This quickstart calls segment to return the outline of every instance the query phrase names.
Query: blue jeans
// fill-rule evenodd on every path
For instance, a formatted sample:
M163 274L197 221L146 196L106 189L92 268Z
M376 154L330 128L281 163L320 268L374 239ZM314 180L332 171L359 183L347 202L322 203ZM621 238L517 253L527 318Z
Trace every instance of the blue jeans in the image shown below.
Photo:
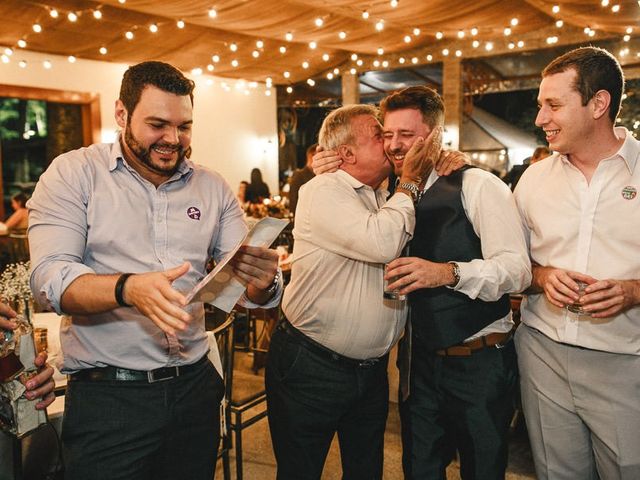
M320 479L327 454L334 435L338 434L344 480L373 480L382 478L384 433L388 410L387 355L372 365L362 366L347 365L310 349L297 338L278 328L272 337L266 368L266 386L269 424L274 451L277 462L277 480L312 480Z
M151 384L139 381L91 381L73 380L69 382L65 400L65 412L62 430L63 451L65 463L65 479L70 480L175 480L179 479L200 480L212 480L215 470L216 454L220 436L220 404L224 391L222 379L210 362L206 361L196 370L173 379Z

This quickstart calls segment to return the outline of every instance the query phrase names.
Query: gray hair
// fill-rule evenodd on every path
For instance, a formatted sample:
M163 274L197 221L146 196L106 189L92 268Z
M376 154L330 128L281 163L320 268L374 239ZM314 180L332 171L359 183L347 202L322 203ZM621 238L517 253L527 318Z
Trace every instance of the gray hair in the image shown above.
M351 123L352 119L361 115L371 115L378 119L379 111L375 106L362 104L355 104L351 105L346 105L330 112L323 122L318 135L320 146L326 150L336 150L340 145L351 144L354 142L355 138Z

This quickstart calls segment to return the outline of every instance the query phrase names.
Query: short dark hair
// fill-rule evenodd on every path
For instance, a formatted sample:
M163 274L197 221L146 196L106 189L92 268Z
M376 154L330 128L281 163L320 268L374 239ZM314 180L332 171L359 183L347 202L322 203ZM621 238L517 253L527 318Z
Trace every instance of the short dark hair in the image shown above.
M151 85L167 92L183 96L188 94L193 105L193 92L195 85L193 81L187 78L176 68L166 63L157 61L146 61L130 67L125 73L122 80L119 97L130 116L139 102L142 92L146 86Z
M23 208L24 208L29 198L27 194L23 192L19 192L12 196L11 199L15 201Z
M553 60L542 72L542 77L560 73L572 68L576 71L576 81L574 86L581 96L583 107L587 104L599 90L606 90L611 95L611 102L609 117L614 124L620 109L622 95L624 90L624 76L621 66L615 57L605 49L590 46L574 49Z
M425 124L432 128L443 124L444 120L444 104L441 97L434 89L424 86L411 86L403 89L390 95L383 99L380 105L381 115L383 119L387 112L403 109L415 109L421 112Z

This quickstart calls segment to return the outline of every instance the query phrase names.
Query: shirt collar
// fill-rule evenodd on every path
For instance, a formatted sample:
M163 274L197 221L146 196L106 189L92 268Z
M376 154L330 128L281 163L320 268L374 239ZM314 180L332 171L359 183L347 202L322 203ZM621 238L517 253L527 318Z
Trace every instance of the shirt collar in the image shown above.
M603 159L600 161L608 161L619 157L624 161L630 173L633 173L639 157L640 155L640 141L634 138L625 127L616 127L615 131L617 138L624 137L625 139L619 150L611 156ZM558 154L561 161L566 164L570 163L567 156L564 154Z
M119 160L130 169L132 168L125 159L120 141L122 133L118 132L115 140L111 147L109 161L109 171L111 172L117 168ZM180 164L176 172L168 181L174 180L182 177L190 173L193 169L194 165L191 160L185 159L185 161Z
M640 142L632 136L630 132L624 127L617 127L615 130L617 136L625 135L625 139L621 147L613 157L620 156L625 162L631 174L634 172L640 153Z

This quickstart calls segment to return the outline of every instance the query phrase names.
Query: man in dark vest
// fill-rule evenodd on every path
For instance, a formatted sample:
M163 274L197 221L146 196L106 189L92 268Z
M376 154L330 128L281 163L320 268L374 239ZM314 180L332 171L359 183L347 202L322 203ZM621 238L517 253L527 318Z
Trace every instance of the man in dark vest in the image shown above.
M503 479L507 463L507 437L517 379L516 354L511 340L513 327L508 293L521 291L530 284L531 272L525 241L514 200L508 187L495 176L481 169L466 167L444 178L433 170L416 194L416 230L406 255L390 263L385 278L395 280L389 287L409 296L411 329L405 333L405 346L409 342L411 365L408 396L403 395L400 406L403 443L403 468L407 479L444 479L446 467L458 450L462 479ZM432 89L418 86L404 89L385 98L381 104L384 126L385 150L397 173L401 172L405 155L417 137L426 137L433 128L443 124L444 106L441 97Z

